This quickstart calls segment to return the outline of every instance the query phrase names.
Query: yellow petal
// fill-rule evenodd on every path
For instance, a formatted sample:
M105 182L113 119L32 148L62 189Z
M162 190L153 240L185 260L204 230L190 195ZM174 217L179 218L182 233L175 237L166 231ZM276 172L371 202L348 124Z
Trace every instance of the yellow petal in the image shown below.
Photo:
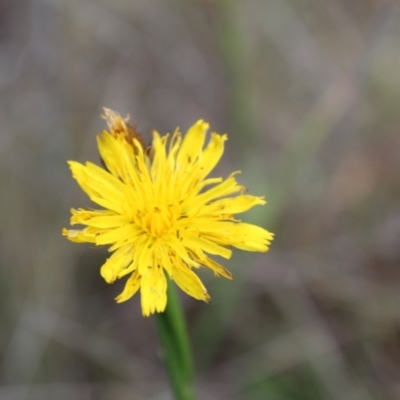
M189 206L195 209L202 206L215 199L227 196L237 192L242 191L245 189L243 186L238 185L235 178L232 176L221 183L200 194L192 199Z
M86 228L82 230L67 230L65 227L62 232L63 236L67 237L70 241L78 243L86 243L84 242L95 243L96 241L96 234L92 233Z
M182 290L194 298L208 302L210 301L210 297L208 294L206 289L197 275L186 266L181 264L175 268L174 267L173 274L171 277Z
M114 228L119 226L128 224L131 222L127 215L116 215L115 213L105 210L98 210L92 211L81 209L77 210L71 209L72 216L71 219L71 225L79 224L86 225L98 228L107 229Z
M123 291L120 295L115 298L116 302L119 303L123 302L129 299L137 292L140 287L141 283L141 279L138 273L138 271L135 271L128 279L126 283Z
M92 188L97 191L98 194L106 197L110 196L112 199L116 197L123 198L125 194L125 185L118 179L113 175L93 163L87 162L84 171L88 179L87 184Z
M153 261L152 257L153 253L153 240L151 237L146 239L144 242L137 243L135 247L136 255L138 266L139 273L143 276L146 275L148 269L154 265L152 265Z
M113 242L128 241L133 242L142 232L140 228L133 224L129 224L122 226L102 234L99 234L96 239L96 245L105 245L115 243Z
M215 261L210 258L205 259L207 260L203 260L203 264L206 268L207 267L213 271L216 276L222 276L230 280L234 279L231 273L231 272Z
M247 211L253 207L257 205L262 205L266 204L265 200L261 197L252 196L250 195L240 195L236 197L220 199L215 201L209 205L204 209L204 213L219 213L234 214L241 213Z
M71 161L69 163L73 176L81 187L89 196L91 200L105 207L118 213L122 213L122 207L125 198L124 187L123 183L111 174L97 166L91 163L86 163L85 167L84 165Z
M183 245L186 247L195 249L199 248L206 252L210 254L217 255L227 259L231 258L232 251L221 246L203 237L197 237L199 238L191 237L187 237L185 236L182 241Z
M214 133L212 133L210 142L209 143L201 156L199 163L202 171L201 178L205 177L212 171L219 161L224 151L224 143L227 139L227 135L221 135Z
M154 151L153 160L151 166L151 174L153 178L159 176L163 176L163 172L167 169L167 160L165 144L165 140L163 140L157 132L153 132L153 147Z
M250 224L244 223L237 223L233 232L232 237L232 246L243 250L252 251L258 251L263 252L267 251L272 240L273 240L274 234L258 226Z
M161 267L157 266L147 270L145 275L141 279L141 300L142 312L144 316L148 316L156 311L160 312L164 311L166 306L167 300L166 289L167 291L167 283L166 278L163 271Z
M187 250L187 246L186 246L179 240L175 237L171 236L168 240L167 245L171 248L171 252L176 255L176 258L180 258L181 259L187 264L191 266L197 267L198 265L199 264L190 258Z
M133 147L124 139L116 137L105 131L97 136L97 141L100 155L108 169L114 176L117 176L126 181L128 176L132 169L135 163L135 159Z
M71 220L71 224L84 224L84 221L88 220L94 217L103 216L113 216L117 215L113 212L108 210L93 210L77 209L71 208L70 210L72 215Z
M201 154L205 139L205 135L210 125L201 120L199 120L189 129L182 142L180 149L178 153L176 162L178 168L183 170L196 161L200 154Z
M118 278L121 271L127 267L132 263L132 245L127 245L121 247L112 254L106 261L102 266L100 270L101 275L107 283L112 283Z
M176 165L177 155L181 145L182 141L181 133L180 132L178 128L177 128L171 138L169 143L168 150L168 154L167 158L169 167L172 172L176 169Z
M71 170L73 178L74 178L85 193L90 197L97 195L97 192L92 189L87 183L87 176L85 172L85 166L80 163L73 161L68 161L69 166Z

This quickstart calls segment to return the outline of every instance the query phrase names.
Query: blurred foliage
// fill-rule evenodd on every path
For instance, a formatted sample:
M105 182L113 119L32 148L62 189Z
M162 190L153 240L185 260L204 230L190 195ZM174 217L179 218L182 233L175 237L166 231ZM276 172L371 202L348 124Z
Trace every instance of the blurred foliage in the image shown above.
M199 399L341 400L395 400L400 398L400 150L400 5L395 0L247 0L137 0L67 0L1 0L0 5L0 203L0 320L0 399L5 400L77 400L171 399L160 357L153 320L141 316L138 296L119 306L112 300L121 290L123 282L107 285L98 273L107 252L87 246L72 245L61 236L61 228L68 225L69 207L91 206L72 179L65 161L69 159L99 163L94 135L105 126L99 116L103 105L129 115L148 141L152 129L170 133L178 125L184 130L201 117L210 122L213 130L229 133L225 156L216 173L224 176L232 170L242 170L239 180L255 194L266 195L269 204L251 212L247 218L277 233L270 253L246 255L238 250L226 265L235 274L234 282L214 278L205 271L200 272L214 301L210 306L183 296L197 368Z

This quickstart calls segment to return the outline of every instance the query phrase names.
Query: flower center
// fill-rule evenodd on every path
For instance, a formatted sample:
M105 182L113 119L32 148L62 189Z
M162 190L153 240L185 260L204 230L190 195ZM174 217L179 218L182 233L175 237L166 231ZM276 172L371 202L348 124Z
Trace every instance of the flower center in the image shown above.
M160 237L167 231L171 228L174 219L172 214L170 210L167 206L159 205L154 205L148 207L145 213L144 217L142 221L142 226L144 230L154 237Z

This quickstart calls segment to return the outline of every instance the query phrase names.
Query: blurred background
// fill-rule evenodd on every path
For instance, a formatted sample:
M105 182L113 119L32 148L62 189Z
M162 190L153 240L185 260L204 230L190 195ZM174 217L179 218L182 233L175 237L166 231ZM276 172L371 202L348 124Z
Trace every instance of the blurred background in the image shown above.
M113 299L123 289L123 280L108 286L98 273L107 250L70 243L61 236L61 228L69 226L70 208L92 205L70 176L66 160L100 162L94 137L106 124L99 118L103 105L130 117L148 141L153 128L164 134L180 126L183 131L201 117L210 123L213 130L230 134L224 157L215 174L220 177L241 169L239 180L253 194L266 196L269 204L242 215L245 221L258 223L277 235L268 254L236 252L226 265L234 274L234 282L214 278L207 270L200 273L214 301L210 306L182 295L196 364L198 398L213 400L400 400L400 4L396 1L372 0L170 0L166 1L146 0L0 0L0 400L171 400L152 318L142 318L138 296L118 306Z

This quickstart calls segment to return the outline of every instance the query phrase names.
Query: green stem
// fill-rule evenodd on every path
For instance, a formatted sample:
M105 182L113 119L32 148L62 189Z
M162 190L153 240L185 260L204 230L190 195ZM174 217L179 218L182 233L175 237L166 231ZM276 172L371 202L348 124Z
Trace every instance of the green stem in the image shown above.
M159 338L162 348L162 353L172 389L175 395L176 400L195 400L193 385L194 374L189 341L186 328L186 325L181 306L172 282L168 280L167 299L168 299L167 306L164 312L159 314L155 314L157 329Z

